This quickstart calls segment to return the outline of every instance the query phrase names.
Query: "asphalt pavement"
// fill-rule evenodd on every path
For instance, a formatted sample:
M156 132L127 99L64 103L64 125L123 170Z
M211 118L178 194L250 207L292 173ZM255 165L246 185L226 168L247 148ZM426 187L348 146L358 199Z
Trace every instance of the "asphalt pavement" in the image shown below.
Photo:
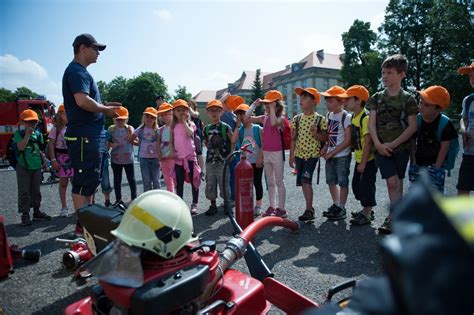
M359 279L381 275L383 270L378 252L378 245L383 236L377 235L377 227L381 225L388 210L388 197L385 182L377 175L377 205L375 209L375 220L371 226L353 227L349 224L349 215L345 220L337 222L328 221L320 214L332 204L325 178L323 161L321 169L320 185L313 183L316 218L314 224L302 224L299 232L293 233L280 228L273 228L258 235L254 243L277 279L299 292L318 302L324 301L327 290L332 286L349 279ZM43 199L41 209L54 217L51 221L35 222L30 227L19 227L20 216L17 212L17 199L16 176L14 171L0 170L0 213L6 217L6 227L10 243L31 249L40 249L43 255L38 263L15 262L15 271L9 278L0 282L0 314L61 314L66 306L88 295L89 289L98 281L94 277L79 281L73 281L71 272L65 269L61 263L62 255L67 249L63 244L55 242L55 238L70 238L74 229L75 217L63 218L57 217L60 207L58 192L58 184L48 184L41 187ZM193 217L195 231L205 240L217 240L219 250L232 235L232 228L227 217L220 211L217 215L210 217L203 215L209 206L204 194L204 182L200 188L199 214ZM300 188L295 186L295 176L290 173L290 167L285 167L285 183L287 190L287 207L290 220L297 220L304 210L304 199ZM458 167L452 172L454 177L446 177L446 195L455 195L460 158L457 158ZM360 205L350 192L347 206L348 212L361 209ZM139 183L137 192L142 193L141 177L139 165L135 163L135 174ZM131 196L126 182L121 185L125 200ZM192 197L188 184L185 188L185 200L189 205ZM233 268L247 271L244 260L240 260ZM103 195L98 192L96 200L99 204L104 202ZM68 205L72 210L72 202L69 196ZM269 206L264 201L264 209ZM280 313L272 309L271 313ZM265 191L264 200L268 197Z

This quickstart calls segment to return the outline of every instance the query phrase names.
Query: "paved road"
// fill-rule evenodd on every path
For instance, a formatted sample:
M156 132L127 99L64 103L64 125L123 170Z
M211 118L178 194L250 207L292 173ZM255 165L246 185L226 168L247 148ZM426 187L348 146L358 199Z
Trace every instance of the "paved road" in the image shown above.
M376 229L382 222L387 210L388 202L385 184L379 177L377 181L377 196L376 219L372 226L351 227L348 218L344 221L333 223L321 217L321 212L331 204L330 197L324 175L324 164L322 162L321 185L314 185L314 199L317 216L315 224L303 224L298 234L291 233L280 228L266 231L259 235L255 243L259 251L277 279L316 301L323 301L326 291L333 285L348 279L357 279L380 275L382 270L378 253L378 243L383 237L376 234ZM14 171L0 171L0 212L5 216L10 243L34 249L41 249L43 255L37 264L29 264L20 262L15 265L15 272L7 280L0 282L0 314L18 314L60 314L67 305L87 295L91 286L96 283L96 278L91 278L81 282L72 281L71 273L62 267L61 258L65 250L62 245L54 241L56 237L68 238L74 227L74 217L64 218L54 217L51 221L36 223L29 227L19 227L20 216L17 212L16 178ZM220 249L231 234L232 229L226 217L222 212L212 218L202 215L209 205L204 196L204 189L200 190L200 214L194 217L195 231L204 239L218 240ZM290 219L296 220L304 208L304 200L300 189L295 187L295 178L286 167L285 180L287 191L287 205ZM56 184L42 186L41 190L43 195L42 210L56 217L60 207ZM446 195L454 195L458 169L453 171L454 176L446 179ZM349 212L361 208L350 193L348 207ZM122 190L126 199L130 196L127 186L123 185ZM184 199L189 203L191 194L187 186ZM235 265L237 269L246 270L243 260ZM104 198L98 193L97 202L102 203ZM136 165L137 178L141 179L138 165ZM70 209L73 203L69 200ZM141 184L138 192L142 191Z

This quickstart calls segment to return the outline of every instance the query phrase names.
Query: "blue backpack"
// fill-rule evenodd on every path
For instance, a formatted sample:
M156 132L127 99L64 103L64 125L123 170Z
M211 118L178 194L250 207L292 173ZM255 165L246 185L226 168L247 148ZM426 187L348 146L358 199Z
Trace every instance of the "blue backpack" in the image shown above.
M456 138L450 140L449 147L443 166L448 172L448 176L452 176L450 171L455 167L455 161L460 149L459 140L457 136ZM436 135L439 142L441 142L441 136L444 129L450 120L449 117L441 113L441 117L438 126ZM421 114L417 114L417 119L418 131L420 127L422 119Z

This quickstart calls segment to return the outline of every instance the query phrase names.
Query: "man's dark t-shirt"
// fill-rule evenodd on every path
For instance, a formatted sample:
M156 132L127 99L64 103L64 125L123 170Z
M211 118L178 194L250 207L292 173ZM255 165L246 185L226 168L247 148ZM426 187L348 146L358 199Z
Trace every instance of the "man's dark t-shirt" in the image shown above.
M73 61L67 67L63 76L62 87L65 109L67 114L68 122L66 136L71 137L73 136L102 138L105 137L104 128L104 124L105 118L103 113L96 113L87 111L79 107L75 101L74 94L80 92L87 94L93 99L101 104L101 100L99 91L95 81L85 67L78 63Z
M453 124L450 120L445 127L441 133L441 143L438 139L437 135L438 129L438 125L440 121L441 115L437 115L439 116L432 122L425 122L422 118L421 124L417 133L415 133L417 140L416 151L415 156L416 160L416 164L420 166L427 166L435 164L440 148L442 141L447 141L458 137L457 133Z

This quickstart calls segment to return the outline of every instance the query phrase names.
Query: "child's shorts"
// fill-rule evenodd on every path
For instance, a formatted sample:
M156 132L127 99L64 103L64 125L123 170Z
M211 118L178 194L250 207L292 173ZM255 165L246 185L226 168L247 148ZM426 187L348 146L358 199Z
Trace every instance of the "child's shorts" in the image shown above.
M65 140L67 141L68 152L71 159L71 165L74 170L74 175L72 183L72 193L87 196L92 196L95 192L101 180L103 155L105 151L105 138L75 137L69 137Z
M326 161L326 183L329 185L338 185L341 187L349 187L349 176L350 170L351 154L348 155L341 157L334 157Z
M419 166L414 164L410 164L408 173L409 175L409 179L410 183L414 183L414 182L418 181L420 172L424 168L425 168L429 177L429 180L433 188L437 189L439 192L444 193L445 179L445 169L441 168L437 168L432 166Z
M461 191L474 191L474 156L470 155L463 154L461 165L459 170L458 183L456 188Z
M315 169L318 162L319 158L310 158L306 160L303 159L298 157L295 157L295 161L297 173L296 182L296 186L301 186L303 182L304 183L312 184L312 180L314 172Z
M409 152L405 150L391 154L391 156L383 156L377 153L376 154L376 162L381 174L382 179L387 179L393 176L398 176L399 179L404 179L409 158Z

